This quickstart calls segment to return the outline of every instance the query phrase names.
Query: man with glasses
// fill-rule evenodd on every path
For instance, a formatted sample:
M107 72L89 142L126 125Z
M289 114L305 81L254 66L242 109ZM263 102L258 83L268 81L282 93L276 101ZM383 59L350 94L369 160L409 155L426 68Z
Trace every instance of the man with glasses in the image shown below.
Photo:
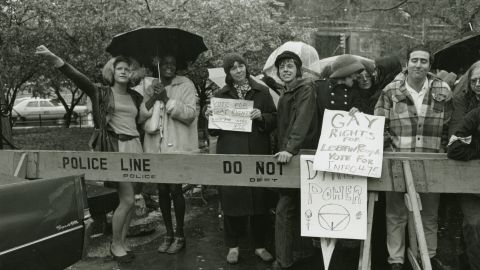
M389 84L383 90L375 107L375 115L385 116L385 133L386 139L385 148L400 152L431 152L436 153L444 151L447 144L448 126L452 111L452 94L447 84L429 73L433 56L425 46L416 46L408 52L407 70L401 73ZM403 270L405 251L405 229L408 217L408 212L404 202L404 193L386 192L387 246L389 254L388 262L394 270ZM427 193L420 195L422 207L421 216L430 258L436 255L437 242L439 194ZM432 267L439 264L438 259L432 259Z

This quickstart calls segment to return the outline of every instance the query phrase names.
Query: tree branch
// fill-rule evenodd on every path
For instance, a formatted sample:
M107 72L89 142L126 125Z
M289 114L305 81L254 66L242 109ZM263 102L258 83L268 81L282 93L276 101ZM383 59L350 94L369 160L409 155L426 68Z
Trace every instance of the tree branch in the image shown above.
M467 23L468 23L472 22L480 11L480 5L476 7L473 11Z
M151 13L151 10L148 0L144 0L146 5L146 7L149 13Z
M381 11L381 12L386 11L390 11L396 9L405 4L410 0L402 0L402 1L395 5L391 7L387 8L376 8L364 10L359 11L362 13L370 12L374 12Z

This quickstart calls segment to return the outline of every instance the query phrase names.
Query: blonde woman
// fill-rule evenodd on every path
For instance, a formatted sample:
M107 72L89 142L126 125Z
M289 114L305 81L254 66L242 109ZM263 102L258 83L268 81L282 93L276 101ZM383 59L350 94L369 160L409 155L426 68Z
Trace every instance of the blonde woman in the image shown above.
M114 152L143 153L140 138L140 134L137 128L137 120L139 113L139 107L142 101L142 96L130 88L132 69L132 61L128 58L120 56L110 59L104 67L102 73L107 85L97 85L92 82L83 74L50 51L47 47L42 45L36 48L36 54L45 58L55 67L75 83L75 85L85 92L92 102L92 110L95 130L89 143L92 150ZM118 182L113 185L117 188L119 197L119 204L114 212L112 220L112 242L109 250L114 259L120 263L129 263L134 259L134 255L127 246L125 242L134 205L134 190L132 182Z

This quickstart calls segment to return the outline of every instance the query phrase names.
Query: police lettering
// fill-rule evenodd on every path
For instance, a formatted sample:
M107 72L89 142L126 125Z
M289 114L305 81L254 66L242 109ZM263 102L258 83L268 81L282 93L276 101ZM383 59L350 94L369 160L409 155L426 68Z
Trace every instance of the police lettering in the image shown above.
M107 160L106 158L88 157L84 158L78 157L63 157L62 160L62 167L65 169L74 169L95 170L107 170Z

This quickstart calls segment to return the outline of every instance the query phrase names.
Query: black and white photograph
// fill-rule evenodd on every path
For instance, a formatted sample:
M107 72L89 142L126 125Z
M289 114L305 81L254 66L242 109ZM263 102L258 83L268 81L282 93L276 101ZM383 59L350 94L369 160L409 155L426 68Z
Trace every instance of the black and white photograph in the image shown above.
M480 270L480 0L0 0L0 270L467 270Z

